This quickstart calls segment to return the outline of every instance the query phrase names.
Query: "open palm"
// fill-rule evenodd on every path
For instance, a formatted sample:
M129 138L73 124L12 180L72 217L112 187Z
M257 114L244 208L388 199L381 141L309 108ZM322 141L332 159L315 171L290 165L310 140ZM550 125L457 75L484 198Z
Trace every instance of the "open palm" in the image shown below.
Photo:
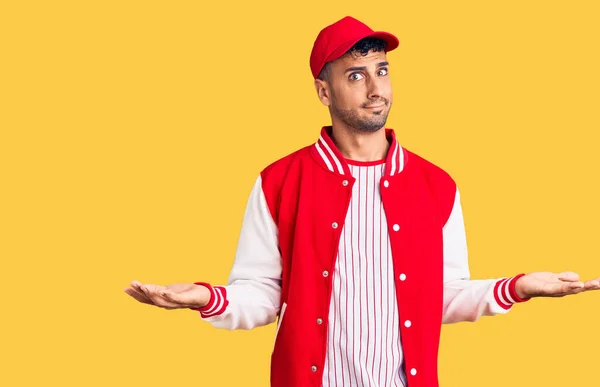
M553 272L534 272L519 278L516 284L515 289L518 296L522 298L537 297L562 297L568 295L575 294L590 290L596 290L600 289L600 278L595 279L585 282L581 282L578 274L573 272L551 273Z
M210 292L206 287L197 285L192 283L181 283L164 286L152 284L143 284L135 280L130 283L131 287L124 289L125 293L142 303L153 305L167 309L192 308L198 308L207 304L210 299Z

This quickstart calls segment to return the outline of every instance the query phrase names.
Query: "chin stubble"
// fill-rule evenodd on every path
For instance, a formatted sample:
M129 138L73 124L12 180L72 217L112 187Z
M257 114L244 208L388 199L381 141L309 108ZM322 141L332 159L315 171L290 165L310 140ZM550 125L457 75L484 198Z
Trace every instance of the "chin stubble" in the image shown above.
M348 126L362 132L374 132L385 126L391 106L387 100L386 101L387 108L385 111L373 112L371 116L367 118L361 118L355 111L348 109L339 109L333 104L330 106L334 114Z

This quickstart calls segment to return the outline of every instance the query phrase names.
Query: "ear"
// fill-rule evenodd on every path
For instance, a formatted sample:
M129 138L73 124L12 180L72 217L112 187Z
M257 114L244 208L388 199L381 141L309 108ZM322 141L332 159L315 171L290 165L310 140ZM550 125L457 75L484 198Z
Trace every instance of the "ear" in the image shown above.
M329 90L330 85L327 82L317 78L314 82L315 88L317 92L317 94L320 100L324 105L329 106L331 105L331 99L330 88Z

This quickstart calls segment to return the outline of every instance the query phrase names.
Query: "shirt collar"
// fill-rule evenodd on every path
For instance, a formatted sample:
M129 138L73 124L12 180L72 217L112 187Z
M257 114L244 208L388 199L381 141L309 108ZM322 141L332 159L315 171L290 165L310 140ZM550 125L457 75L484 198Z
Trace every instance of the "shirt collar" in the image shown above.
M331 126L323 126L318 141L312 147L313 153L315 153L317 161L330 171L338 174L352 176L349 167L341 153L334 143L329 134L332 128ZM391 176L398 174L404 169L406 158L406 153L400 145L397 140L393 129L385 128L386 137L390 143L390 146L386 156L386 163L384 175Z

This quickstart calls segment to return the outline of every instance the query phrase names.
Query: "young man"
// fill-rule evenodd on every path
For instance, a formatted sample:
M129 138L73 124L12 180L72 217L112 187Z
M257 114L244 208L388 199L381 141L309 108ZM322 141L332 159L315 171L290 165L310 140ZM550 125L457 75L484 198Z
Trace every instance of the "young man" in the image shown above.
M398 38L386 32L376 32L355 18L346 17L321 30L314 44L310 64L318 97L329 109L333 125L322 128L318 141L271 164L260 173L249 198L235 259L227 286L215 286L202 282L164 286L134 282L125 291L138 301L169 309L191 308L216 327L231 329L249 329L274 322L279 317L271 368L271 385L276 387L335 386L438 386L437 363L441 324L476 320L481 316L507 313L514 304L539 296L562 296L600 288L600 279L581 283L576 273L534 273L499 279L470 280L465 232L459 192L453 179L445 171L400 145L394 131L384 127L393 101L386 53L399 46Z

